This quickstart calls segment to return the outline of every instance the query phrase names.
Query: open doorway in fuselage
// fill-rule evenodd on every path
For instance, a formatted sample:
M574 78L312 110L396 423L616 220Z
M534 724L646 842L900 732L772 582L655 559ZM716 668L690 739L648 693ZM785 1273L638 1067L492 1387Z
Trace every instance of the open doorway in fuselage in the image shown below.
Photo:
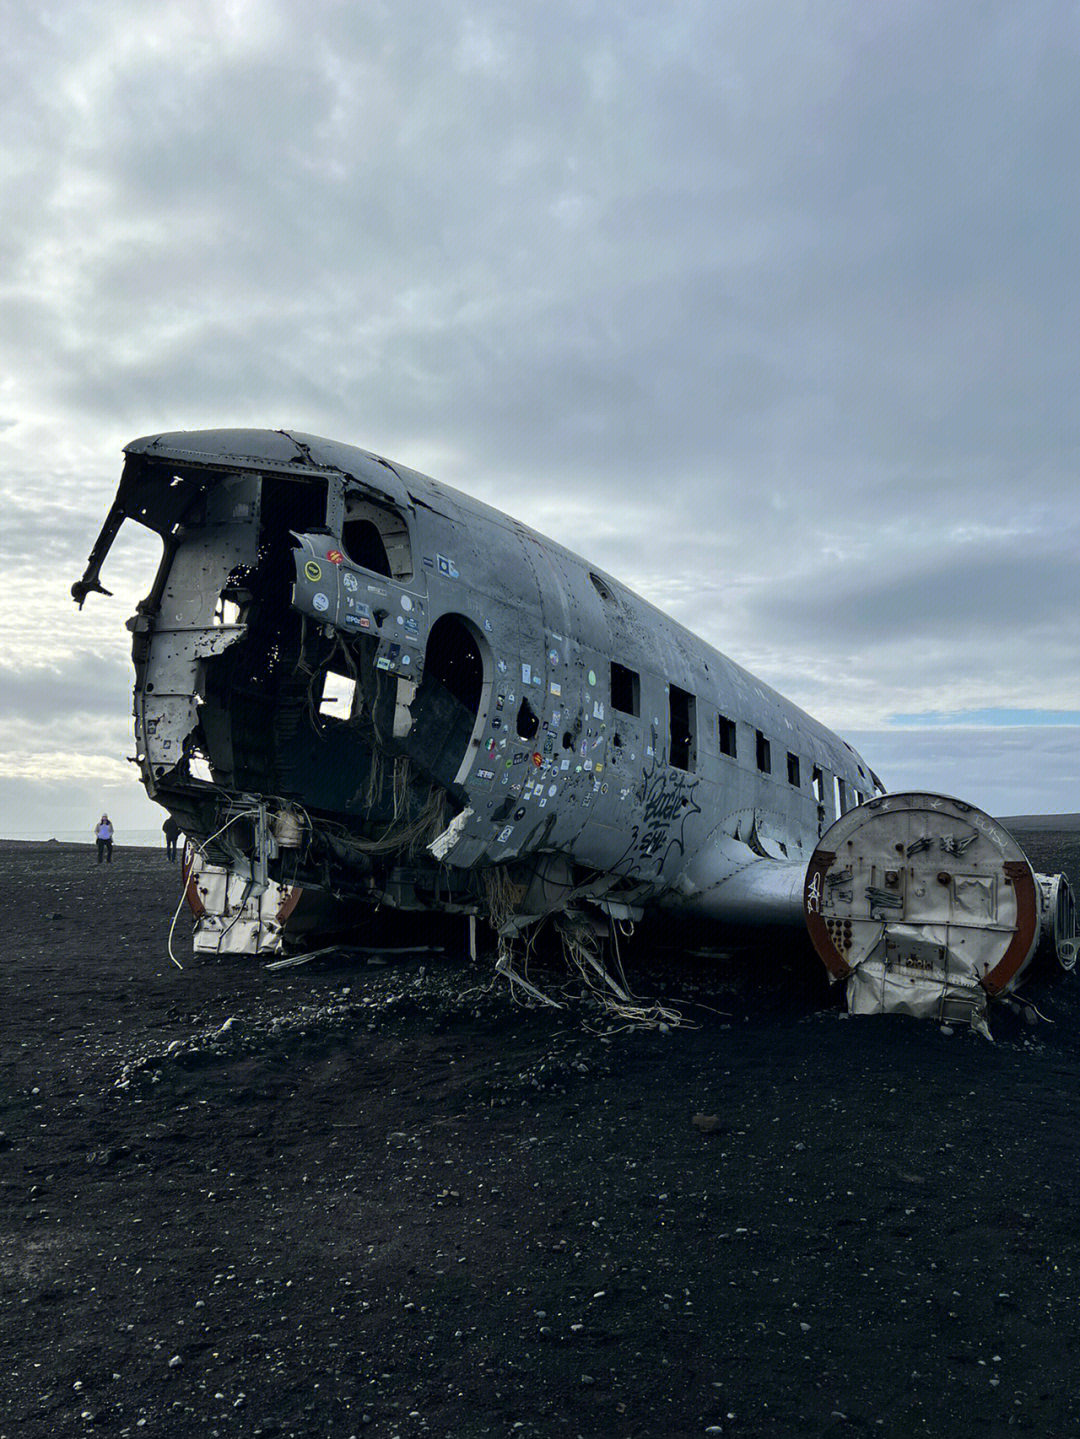
M475 744L486 722L491 688L491 658L477 628L461 615L443 614L432 624L427 643L422 679L411 707L413 722L408 745L410 754L442 785L464 782L478 749Z

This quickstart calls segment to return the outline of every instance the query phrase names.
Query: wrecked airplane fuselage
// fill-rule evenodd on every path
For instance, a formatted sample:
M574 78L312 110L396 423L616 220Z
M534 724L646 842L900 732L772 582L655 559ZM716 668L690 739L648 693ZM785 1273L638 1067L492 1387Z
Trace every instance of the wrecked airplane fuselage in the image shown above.
M200 948L275 949L301 892L363 909L385 906L479 914L507 938L547 915L594 927L662 911L714 924L802 923L805 902L812 935L834 976L853 969L823 948L815 921L848 890L812 857L833 822L847 823L882 787L852 747L728 659L584 560L468 496L362 450L301 434L242 430L165 434L131 443L117 497L74 598L100 589L99 568L122 521L129 517L161 534L165 550L153 587L132 618L137 759L145 787L198 843L200 855L190 886ZM864 899L867 922L888 923L892 911ZM826 898L804 895L810 866ZM962 918L958 884L949 914Z

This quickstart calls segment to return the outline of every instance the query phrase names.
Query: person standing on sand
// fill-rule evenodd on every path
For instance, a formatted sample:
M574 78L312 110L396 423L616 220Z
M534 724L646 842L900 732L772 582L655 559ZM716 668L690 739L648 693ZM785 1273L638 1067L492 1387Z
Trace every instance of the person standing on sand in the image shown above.
M114 830L107 814L103 814L95 829L95 836L97 847L97 864L101 864L104 858L111 864Z
M170 814L166 818L162 826L162 830L165 837L166 851L166 857L169 862L175 862L177 853L177 841L181 832L180 827L175 818Z

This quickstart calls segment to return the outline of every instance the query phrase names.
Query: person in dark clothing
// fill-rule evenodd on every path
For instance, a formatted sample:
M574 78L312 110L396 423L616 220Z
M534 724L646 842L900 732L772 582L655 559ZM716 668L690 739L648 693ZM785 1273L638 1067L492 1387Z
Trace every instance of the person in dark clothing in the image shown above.
M104 859L111 864L114 832L113 826L107 814L103 814L100 820L95 827L95 836L97 848L97 862L100 866Z
M175 862L177 855L177 841L181 833L181 829L175 818L170 813L165 820L162 826L162 830L165 838L166 852L166 858L171 862Z

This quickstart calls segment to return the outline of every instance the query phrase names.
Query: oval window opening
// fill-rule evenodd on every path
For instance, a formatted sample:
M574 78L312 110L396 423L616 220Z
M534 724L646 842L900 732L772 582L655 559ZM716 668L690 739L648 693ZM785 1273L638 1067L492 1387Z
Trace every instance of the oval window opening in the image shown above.
M442 785L452 783L467 752L482 698L484 667L479 645L469 625L457 615L445 614L435 621L430 630L426 651L423 677L410 708L413 721L408 742L409 754Z
M539 727L539 721L529 702L528 698L523 698L517 714L516 727L518 736L524 740L532 739L537 734Z

